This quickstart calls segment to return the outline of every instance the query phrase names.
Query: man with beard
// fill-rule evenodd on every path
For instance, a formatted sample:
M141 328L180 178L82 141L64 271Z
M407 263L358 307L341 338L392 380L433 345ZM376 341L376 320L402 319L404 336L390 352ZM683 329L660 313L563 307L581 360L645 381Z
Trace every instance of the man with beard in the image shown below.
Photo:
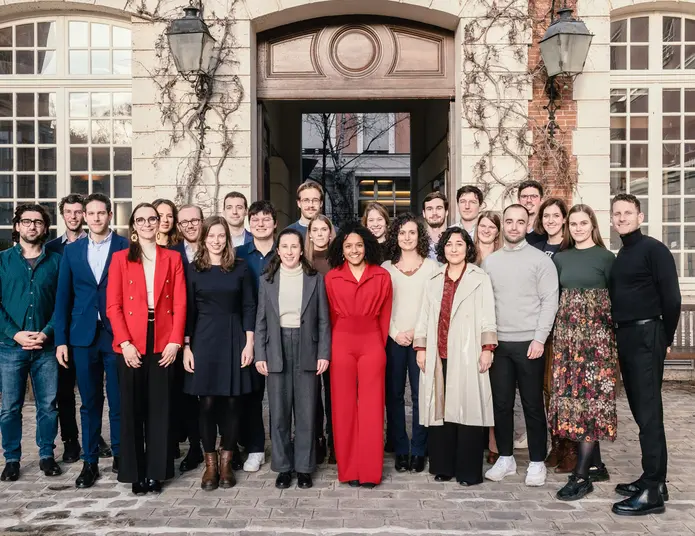
M0 253L0 378L3 389L0 417L0 429L6 465L0 476L1 481L17 481L20 473L22 426L22 410L28 377L31 377L36 407L37 444L39 448L40 469L47 477L63 474L54 457L54 441L57 434L58 417L55 401L57 391L58 375L53 338L53 320L60 260L60 254L45 250L44 245L49 232L50 217L44 207L34 204L21 204L14 213L12 238L16 245Z
M546 236L539 234L534 231L534 227L540 205L543 199L543 187L538 181L532 180L527 180L520 184L518 190L518 202L527 210L529 217L527 228L526 241L532 245L546 238Z
M428 257L437 261L436 246L443 232L446 228L446 222L448 214L448 202L445 195L437 191L427 195L424 199L422 205L422 214L426 224L430 244Z
M67 368L71 357L75 362L77 383L82 403L80 410L83 442L83 468L76 481L76 488L90 488L99 476L98 460L104 398L104 374L106 377L106 393L108 398L111 445L113 453L112 472L118 473L120 446L120 399L117 369L117 357L112 348L113 336L111 325L106 315L106 290L108 279L108 270L113 253L128 248L128 240L112 232L109 225L113 216L110 199L102 194L91 194L84 201L86 222L89 228L89 236L66 246L61 263L56 302L55 326L56 358L62 367Z
M518 385L527 427L530 462L526 477L526 486L542 486L547 478L545 465L547 432L543 392L544 366L544 344L552 328L558 307L559 287L557 271L551 259L541 251L529 245L525 239L529 216L525 206L515 204L506 208L503 214L504 247L488 256L481 265L491 278L495 302L498 342L490 375L492 390L496 440L500 456L496 463L485 475L487 479L497 481L516 473L516 462L513 455L514 405Z

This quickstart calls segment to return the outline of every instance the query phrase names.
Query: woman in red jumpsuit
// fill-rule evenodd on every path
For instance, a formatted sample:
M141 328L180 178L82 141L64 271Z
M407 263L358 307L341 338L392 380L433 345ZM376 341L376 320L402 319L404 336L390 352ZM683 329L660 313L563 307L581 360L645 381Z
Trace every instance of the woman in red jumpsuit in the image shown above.
M392 303L392 287L389 273L379 265L381 260L379 244L370 231L357 223L345 226L330 246L328 260L332 268L325 277L325 282L332 322L332 369L331 382L333 429L339 481L354 487L360 486L372 488L380 483L382 478L386 356L385 347L389 327Z

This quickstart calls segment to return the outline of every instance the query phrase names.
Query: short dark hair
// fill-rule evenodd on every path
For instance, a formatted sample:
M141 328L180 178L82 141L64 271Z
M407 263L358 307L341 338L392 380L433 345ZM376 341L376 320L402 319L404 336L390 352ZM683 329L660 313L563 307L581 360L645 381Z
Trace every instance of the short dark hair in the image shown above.
M641 213L641 204L638 198L631 194L622 193L616 195L612 198L610 207L612 212L613 205L618 201L622 201L631 203L636 206L637 210Z
M521 209L526 212L528 218L530 215L527 208L522 205L518 203L517 203L509 205L505 208L504 209L502 213L502 217L504 220L504 217L507 211L511 209Z
M277 211L274 206L270 201L266 200L260 200L252 203L248 209L248 215L249 219L254 216L260 213L264 213L269 214L272 216L274 223L277 223Z
M443 201L445 210L448 210L448 201L446 196L442 193L438 191L434 191L427 194L423 200L422 205L422 210L425 211L425 204L432 201L436 199L440 199Z
M483 193L479 187L472 185L464 185L458 189L456 194L456 198L457 204L462 196L463 195L469 193L473 193L477 198L480 205L482 205L484 201L484 197Z
M345 261L343 253L343 245L347 237L351 234L357 234L362 238L365 248L365 260L367 264L380 265L382 257L381 248L377 240L371 232L358 221L354 221L347 224L341 228L335 240L332 241L329 247L327 258L329 263L332 268L336 268L342 266Z
M99 193L92 193L85 197L82 205L86 208L88 204L94 201L97 201L105 204L107 212L110 213L112 212L112 205L111 201L109 197L103 194Z
M467 231L458 226L450 226L441 235L436 247L437 260L442 264L447 263L445 252L445 247L450 238L454 234L460 234L466 244L466 263L474 265L478 255L476 246L473 240Z
M42 237L42 243L46 241L49 235L51 221L50 216L46 208L39 204L25 203L17 206L12 221L12 230L11 237L13 242L18 243L20 238L20 234L15 228L22 218L22 215L26 212L34 211L40 213L44 223L44 233Z
M227 199L232 198L239 198L243 200L244 202L244 208L248 210L248 202L246 196L240 192L236 191L231 191L225 195L223 202L223 209Z
M537 189L541 198L544 196L544 191L543 187L541 183L535 180L530 179L526 180L519 184L518 190L517 197L519 197L522 191L527 188L533 188Z
M58 206L60 215L63 215L64 207L67 204L75 204L79 203L84 207L85 203L84 198L81 194L72 193L67 196L63 197L60 201Z
M400 260L402 253L398 243L398 237L400 230L406 223L413 222L417 225L418 237L416 248L418 255L424 258L428 257L429 251L429 238L423 219L409 212L400 215L391 223L388 232L384 247L385 255L392 263L396 263Z

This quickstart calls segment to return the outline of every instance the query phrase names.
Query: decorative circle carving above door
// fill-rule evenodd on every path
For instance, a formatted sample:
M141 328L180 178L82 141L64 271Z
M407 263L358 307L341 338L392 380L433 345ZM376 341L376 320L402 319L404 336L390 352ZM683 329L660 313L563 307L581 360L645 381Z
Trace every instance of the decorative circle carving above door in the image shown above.
M366 26L346 26L341 28L333 35L329 47L330 52L329 57L334 68L339 72L348 77L363 77L368 75L378 67L382 52L382 47L378 35Z

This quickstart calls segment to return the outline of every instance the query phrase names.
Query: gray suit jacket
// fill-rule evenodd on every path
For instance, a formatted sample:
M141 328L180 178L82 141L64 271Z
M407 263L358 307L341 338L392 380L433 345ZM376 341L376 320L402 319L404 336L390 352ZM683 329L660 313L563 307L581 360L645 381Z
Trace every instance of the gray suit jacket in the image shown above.
M303 279L300 336L300 356L302 369L306 371L317 371L317 359L330 360L331 342L331 333L330 316L323 276L318 273L309 277L305 272ZM267 361L268 372L283 372L283 360L282 341L279 314L279 287L280 277L278 272L271 284L263 274L260 279L255 334L254 352L256 361Z

